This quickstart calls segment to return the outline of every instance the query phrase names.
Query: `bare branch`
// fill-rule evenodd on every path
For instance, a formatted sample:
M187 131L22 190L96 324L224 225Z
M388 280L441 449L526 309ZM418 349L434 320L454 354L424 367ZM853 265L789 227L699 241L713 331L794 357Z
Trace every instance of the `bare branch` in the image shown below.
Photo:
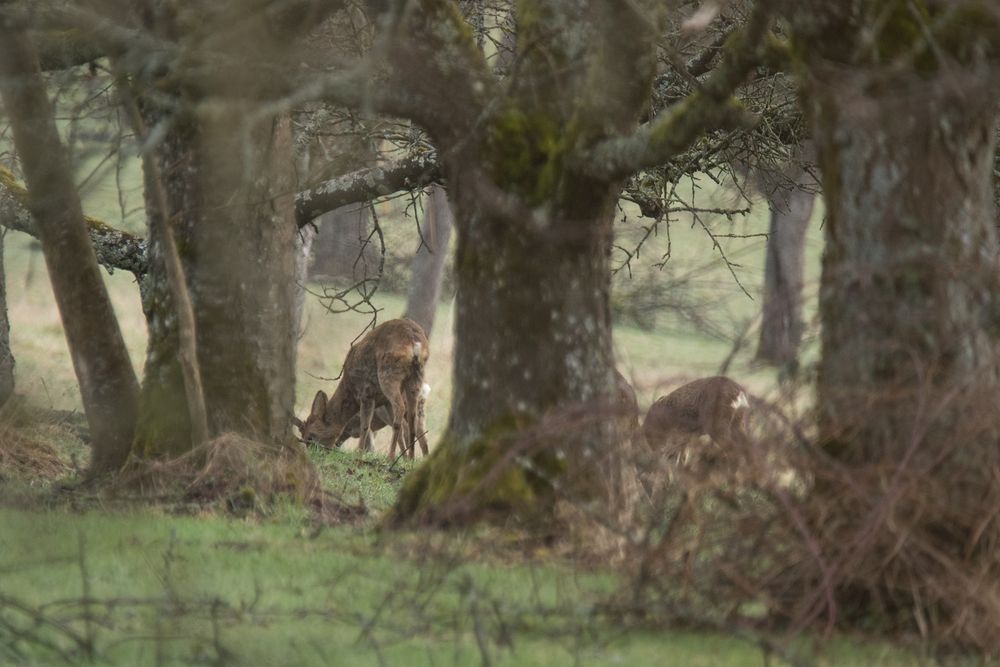
M745 27L727 38L722 62L693 94L666 109L649 122L644 124L629 136L611 138L597 143L584 157L586 171L591 175L603 179L612 180L643 169L665 163L692 144L707 130L753 125L756 119L731 98L733 93L751 70L762 61L771 13L766 3L762 2Z
M352 74L332 78L326 85L326 98L338 104L354 108L374 110L411 119L426 129L444 150L464 140L481 116L489 101L494 99L497 81L460 10L453 0L419 0L405 4L405 10L398 15L384 16L379 22L383 32L368 60ZM382 73L380 64L388 64L388 71Z
M418 189L442 180L441 167L431 155L407 158L387 165L363 169L321 183L296 195L296 215L298 226L302 227L320 215L345 205L369 201L401 191ZM123 269L141 276L147 271L147 243L145 239L114 228L97 219L86 217L90 236L100 263L110 269ZM0 167L0 225L38 238L38 230L26 206L28 192L9 171Z
M147 243L145 239L112 227L92 217L85 216L88 232L99 263L109 269L120 269L132 272L140 277L147 271ZM10 170L0 167L0 225L29 235L35 238L39 238L39 231L27 207L28 192L26 188L16 180Z
M299 193L295 196L296 216L299 227L303 226L322 214L346 205L368 201L400 191L417 189L441 180L442 174L440 166L432 156L416 156L386 165L363 169L326 181Z

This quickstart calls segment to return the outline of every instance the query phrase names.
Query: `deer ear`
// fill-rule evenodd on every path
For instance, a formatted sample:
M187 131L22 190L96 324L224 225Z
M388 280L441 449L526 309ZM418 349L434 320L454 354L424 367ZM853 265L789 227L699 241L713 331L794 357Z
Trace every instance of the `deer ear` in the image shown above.
M315 396L312 404L310 416L322 418L325 413L328 400L327 395L321 389Z
M293 425L301 430L305 427L304 422L296 417L297 416L292 416L291 420Z

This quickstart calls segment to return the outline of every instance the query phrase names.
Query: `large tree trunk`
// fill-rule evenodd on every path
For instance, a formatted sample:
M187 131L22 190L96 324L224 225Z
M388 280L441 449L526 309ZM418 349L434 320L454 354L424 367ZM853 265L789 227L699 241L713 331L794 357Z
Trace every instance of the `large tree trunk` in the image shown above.
M212 50L227 67L191 72L205 78L185 81L184 99L225 99L226 113L220 113L209 103L172 118L166 135L155 151L163 176L168 204L195 311L198 356L207 407L210 437L228 431L267 441L288 441L294 394L295 345L299 326L294 317L295 259L294 185L291 128L287 117L259 118L257 96L265 93L268 81L242 60L248 44L254 44L254 55L263 59L284 48L281 34L264 24L265 17L231 16L238 28L206 32L213 41ZM176 357L178 343L174 307L165 286L161 249L150 239L151 298L147 300L149 342L135 452L142 457L179 454L190 448L190 434L183 383ZM155 106L152 95L143 100L145 123L155 128L166 113ZM159 15L153 24L161 29L173 19ZM147 215L158 215L147 194ZM227 22L226 12L206 18ZM182 15L181 20L199 20L195 15Z
M456 224L456 292L453 398L447 430L428 461L410 475L400 495L392 518L460 522L492 509L551 520L555 512L554 493L583 501L608 500L616 457L616 395L609 298L613 210L622 184L613 172L595 174L566 155L612 133L633 131L649 96L654 60L649 57L652 36L646 14L597 3L582 11L577 5L544 1L517 5L519 12L547 18L518 24L518 73L500 103L470 129L458 133L437 127ZM613 21L631 37L624 42L603 27ZM549 18L562 27L554 32L547 27Z
M766 255L764 292L761 327L757 358L778 366L788 368L796 366L803 329L802 306L802 294L804 282L804 265L805 239L815 197L806 187L813 179L797 164L795 176L790 183L767 193L771 216Z
M825 92L814 94L817 140L827 207L826 238L820 299L823 326L818 395L824 437L837 456L859 462L900 457L911 442L905 437L932 405L941 408L934 431L926 435L931 447L943 446L963 419L962 400L936 406L949 392L973 387L992 392L998 388L996 358L1000 261L991 190L993 102L985 83L962 81L961 95L947 93L956 86L942 82L932 98L920 96L924 87L914 85L907 95L884 89L861 94L852 82L831 77L825 81Z
M447 429L428 462L410 476L400 495L395 517L447 522L462 521L482 511L499 508L528 514L552 512L552 505L543 498L555 488L584 497L596 495L593 480L585 476L608 451L612 436L608 411L615 388L609 300L610 281L609 260L613 197L606 187L603 199L582 187L574 209L566 209L548 226L535 227L528 221L513 234L510 220L484 204L463 174L449 174L458 234L455 268L459 288L456 296L453 401Z
M910 6L866 2L851 8L818 1L802 8L797 39L810 44L806 59L809 107L827 211L820 297L822 344L817 391L820 443L830 460L818 471L812 504L814 540L823 550L824 570L806 575L814 589L801 614L851 622L917 623L922 634L996 650L997 590L994 555L1000 528L989 516L996 504L1000 448L995 412L1000 393L997 352L1000 341L1000 256L991 187L996 91L992 74L980 58L974 32L955 44L932 37L930 51ZM877 15L880 34L866 32ZM896 62L918 63L913 69L898 68ZM908 35L914 42L899 46Z
M288 436L294 397L294 352L298 326L294 317L295 263L295 225L292 217L290 133L288 122L281 118L249 133L205 120L198 125L197 138L174 136L159 154L160 165L173 167L166 176L168 197L184 253L186 273L195 309L198 352L212 436L228 430L277 442ZM177 334L172 305L161 279L163 268L160 248L154 243L150 246L151 272L157 293L149 307L150 334L137 450L145 455L183 452L190 438L183 384L176 358ZM251 155L251 164L227 164L224 156ZM255 175L243 181L243 167Z
M60 140L33 47L24 33L12 32L0 27L0 88L29 190L29 206L36 222L53 290L65 331L93 441L90 473L96 474L112 471L124 462L129 452L136 416L138 385L88 234L66 151Z
M430 187L430 196L423 222L421 233L422 242L413 257L411 284L405 312L405 317L415 321L422 326L428 337L431 335L440 295L454 218L445 189L439 185Z
M4 404L14 392L15 386L15 379L14 372L15 362L10 345L8 311L6 295L6 279L4 267L4 233L0 231L0 407Z

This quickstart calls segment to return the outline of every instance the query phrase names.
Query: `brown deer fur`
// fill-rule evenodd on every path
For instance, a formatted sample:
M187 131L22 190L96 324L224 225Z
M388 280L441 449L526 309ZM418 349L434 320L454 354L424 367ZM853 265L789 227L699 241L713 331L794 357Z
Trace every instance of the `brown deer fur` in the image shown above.
M696 380L683 385L669 394L656 400L647 413L642 429L648 444L654 448L670 447L671 453L679 453L691 436L707 435L726 452L726 448L742 445L747 442L747 421L749 414L749 397L743 387L727 377L717 376Z
M333 395L328 398L322 390L314 398L310 414L305 421L293 420L300 430L302 441L315 441L326 446L339 445L349 437L360 437L359 450L369 446L375 413L380 410L379 422L391 421L394 432L389 457L394 458L397 444L413 458L415 449L414 440L420 432L419 440L424 456L428 453L427 441L422 434L423 420L419 418L424 369L429 355L429 344L422 328L410 320L394 319L377 326L352 347L345 360L341 380Z

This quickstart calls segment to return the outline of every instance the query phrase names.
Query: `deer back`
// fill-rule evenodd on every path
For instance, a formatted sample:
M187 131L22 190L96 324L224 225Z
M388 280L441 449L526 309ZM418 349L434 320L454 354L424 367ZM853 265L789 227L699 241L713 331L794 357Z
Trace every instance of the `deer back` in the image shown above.
M717 376L696 380L686 384L654 402L647 414L642 428L650 445L661 445L671 434L708 435L717 441L727 440L744 435L749 406L749 398L742 386L727 377Z

